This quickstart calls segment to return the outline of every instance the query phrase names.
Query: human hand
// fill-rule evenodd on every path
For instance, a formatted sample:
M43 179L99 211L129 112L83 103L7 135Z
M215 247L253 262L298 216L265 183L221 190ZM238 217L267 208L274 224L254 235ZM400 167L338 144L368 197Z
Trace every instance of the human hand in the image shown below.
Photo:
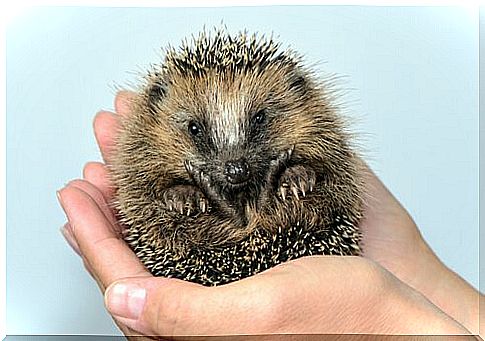
M201 335L290 333L301 334L305 333L424 334L445 334L466 333L458 324L421 296L375 263L360 257L308 257L286 263L252 277L220 287L206 287L174 279L154 278L146 271L126 245L119 238L119 231L109 212L101 192L87 181L75 180L60 192L61 200L69 220L68 235L84 259L86 267L97 281L105 294L108 309L128 335L133 335L129 328L145 335Z
M485 297L459 276L444 265L424 240L415 223L409 214L370 169L366 179L369 195L364 219L360 227L363 233L363 241L364 257L368 258L379 264L389 271L402 281L422 294L429 300L447 314L464 326L473 334L478 335L480 330L484 329L483 325L484 321L479 321L479 302L485 303Z
M362 258L344 257L311 257L287 263L261 274L233 284L216 288L201 288L193 284L170 279L154 278L149 275L126 245L118 239L119 233L116 222L106 204L113 192L107 181L106 170L102 164L90 163L85 169L85 181L75 181L61 191L61 196L70 224L67 232L78 247L87 267L103 289L116 281L129 277L137 277L128 282L145 289L147 304L139 320L117 319L142 332L154 332L163 334L212 331L216 333L225 332L280 332L288 330L294 332L353 332L357 331L378 332L400 332L401 323L406 322L406 327L414 327L416 323L406 320L406 307L415 309L413 316L424 318L413 321L431 321L427 326L433 328L433 321L444 327L453 327L455 332L460 329L450 319L422 297L392 275L371 261ZM402 247L404 251L418 241L420 236L411 219L402 219L407 215L400 205L389 201L392 197L387 191L387 195L372 196L384 201L384 214L373 214L372 207L368 208L367 220L363 222L365 256L380 263L404 281L410 272L406 262L399 262L403 255L417 256L420 252L399 254L395 246ZM116 128L116 117L109 113L103 113L97 116L95 127L97 137L104 158L108 160L113 146L113 138ZM401 319L399 325L385 324L379 319L389 315L389 304L377 304L376 298L385 292L398 301L386 300L394 307L399 307ZM166 309L160 301L178 306L172 317L179 316L178 322L169 323L163 320ZM131 95L124 93L117 98L117 112L128 114L126 99ZM267 319L262 319L260 324L250 320L247 326L242 322L245 315L253 318L254 309ZM370 183L379 191L385 190L376 177L370 174ZM109 302L115 287L107 291L108 309L115 308ZM282 306L292 307L294 315L281 311ZM308 299L309 306L315 311L307 311L301 296ZM335 308L336 303L351 310L338 312ZM197 325L189 316L197 317L204 325ZM397 231L393 231L396 217L401 225ZM222 305L214 311L211 307L210 302ZM343 316L347 317L334 322L328 319ZM306 311L295 309L291 302L301 307ZM366 322L361 325L352 325L352 321ZM227 312L235 317L233 326ZM307 314L313 317L314 324L309 323ZM198 303L201 315L195 314ZM415 331L426 332L417 325ZM166 296L176 289L177 295ZM353 275L346 279L342 278L346 273ZM353 297L355 292L366 297ZM190 330L184 322L193 324ZM189 307L192 312L182 310ZM278 324L287 329L277 328ZM161 323L157 328L155 322ZM362 316L368 317L362 321Z

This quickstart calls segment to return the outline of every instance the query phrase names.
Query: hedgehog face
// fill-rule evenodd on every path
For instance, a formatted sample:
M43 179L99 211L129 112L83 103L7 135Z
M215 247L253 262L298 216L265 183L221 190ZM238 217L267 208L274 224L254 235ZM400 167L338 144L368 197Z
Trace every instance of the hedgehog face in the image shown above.
M240 36L234 41L230 41L227 35L219 34L205 42L203 35L196 43L197 48L183 45L181 51L168 50L164 64L149 74L140 110L143 128L149 120L150 130L151 157L159 155L153 162L153 169L160 168L159 177L170 179L171 184L151 179L151 183L159 183L162 188L175 183L193 183L194 178L186 168L188 162L196 172L206 174L222 200L256 202L263 187L271 185L266 183L271 161L290 149L295 149L290 163L309 162L327 169L338 167L342 158L342 136L341 125L328 105L327 96L313 80L312 74L300 65L299 58L288 51L278 52L278 46L271 40L264 42Z
M277 102L278 98L289 97L283 93L288 90L279 84L281 69L270 69L265 72L255 74L250 72L221 75L214 71L201 77L190 75L178 75L178 79L172 79L172 83L177 84L167 87L166 96L163 100L163 108L157 114L165 117L169 122L174 134L183 136L185 145L189 147L185 155L186 159L198 172L202 172L210 177L212 185L216 186L225 200L235 200L243 191L246 198L255 199L265 183L270 162L288 145L278 147L267 142L273 140L279 135L278 126L282 118L282 103Z

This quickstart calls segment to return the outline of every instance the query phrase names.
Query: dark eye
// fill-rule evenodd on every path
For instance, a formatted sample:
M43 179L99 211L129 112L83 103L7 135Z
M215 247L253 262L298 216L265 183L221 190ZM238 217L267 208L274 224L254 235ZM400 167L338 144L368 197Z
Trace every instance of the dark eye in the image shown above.
M188 126L188 132L194 136L199 136L197 135L201 134L201 129L199 125L195 122L190 122Z
M253 117L254 122L258 124L262 124L265 120L266 114L265 110L261 110L257 112Z

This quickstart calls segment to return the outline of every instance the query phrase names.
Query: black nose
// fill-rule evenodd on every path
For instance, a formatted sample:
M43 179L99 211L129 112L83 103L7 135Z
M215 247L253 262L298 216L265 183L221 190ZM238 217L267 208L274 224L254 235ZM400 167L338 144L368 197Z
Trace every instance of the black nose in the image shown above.
M238 184L244 182L249 179L250 174L248 165L245 159L240 159L238 160L233 160L226 162L225 166L224 173L230 183L234 184Z

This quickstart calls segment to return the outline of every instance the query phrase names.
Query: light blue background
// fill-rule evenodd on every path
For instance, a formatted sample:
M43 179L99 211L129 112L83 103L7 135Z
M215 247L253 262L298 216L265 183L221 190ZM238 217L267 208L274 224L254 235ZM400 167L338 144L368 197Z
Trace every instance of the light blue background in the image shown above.
M461 8L339 7L257 7L253 8L218 8L184 9L48 8L31 10L12 21L7 30L7 334L114 334L119 332L105 312L101 294L59 232L65 218L56 201L55 191L71 179L81 176L81 170L85 161L100 159L92 133L92 118L99 109L111 109L115 86L136 82L136 73L160 59L159 47L170 43L177 46L183 37L195 33L205 25L210 27L223 21L232 32L246 28L250 31L273 32L286 44L305 54L309 63L319 62L318 69L345 76L340 86L345 90L346 114L356 120L353 126L368 162L414 217L425 238L443 261L477 288L478 280L478 15Z

